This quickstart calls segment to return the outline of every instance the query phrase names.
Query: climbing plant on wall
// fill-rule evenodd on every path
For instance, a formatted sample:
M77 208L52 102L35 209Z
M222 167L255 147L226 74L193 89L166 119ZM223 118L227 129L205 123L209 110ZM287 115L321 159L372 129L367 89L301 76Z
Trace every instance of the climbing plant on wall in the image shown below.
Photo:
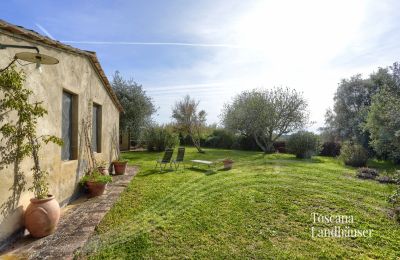
M42 142L46 143L53 142L61 145L62 141L58 138L54 136L37 136L36 132L37 120L45 115L47 112L40 102L31 102L32 91L24 87L25 75L22 71L17 70L15 66L11 66L0 73L0 170L9 167L13 167L14 178L12 187L11 188L12 194L8 200L1 205L2 212L3 214L12 210L18 205L20 194L25 190L26 180L25 176L21 169L21 163L25 157L33 156L33 186L29 189L34 192L36 198L40 199L46 197L48 192L48 186L46 179L48 173L41 169L38 153Z

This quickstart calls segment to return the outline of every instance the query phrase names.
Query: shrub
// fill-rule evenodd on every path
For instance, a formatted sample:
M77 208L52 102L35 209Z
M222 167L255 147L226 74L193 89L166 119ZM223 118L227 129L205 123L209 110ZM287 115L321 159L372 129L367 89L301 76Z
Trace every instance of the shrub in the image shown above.
M81 186L82 185L84 185L88 182L93 182L97 183L106 184L112 182L112 177L108 175L104 175L99 172L98 169L93 169L93 170L90 174L90 172L84 175L80 181Z
M340 158L345 164L346 165L356 167L365 167L368 159L368 153L365 148L364 149L361 145L348 142L347 142L342 145L340 153Z
M169 128L163 125L159 126L160 125L152 125L148 127L147 127L144 132L141 139L146 144L148 152L149 151L163 151L167 148L173 148L179 143L179 139L177 134L176 134Z
M313 155L318 154L319 150L320 150L319 137L315 134L311 132L301 131L291 135L288 140L287 145L287 149L289 153L294 154L295 154L297 158L311 158Z
M320 154L322 156L328 156L335 157L339 155L340 153L341 146L340 143L336 142L324 142L322 146L322 148Z
M366 167L362 167L357 170L357 177L363 179L374 179L379 175L378 170L371 168Z
M390 176L380 176L382 177L378 177L377 180L378 182L383 183L394 184L398 183L398 179Z
M261 149L256 143L253 137L242 135L238 135L240 136L237 136L233 144L232 145L232 149L242 150L261 151Z
M209 135L205 141L205 146L207 147L218 148L231 149L233 144L235 140L235 137L233 133L224 129L215 129L210 136Z

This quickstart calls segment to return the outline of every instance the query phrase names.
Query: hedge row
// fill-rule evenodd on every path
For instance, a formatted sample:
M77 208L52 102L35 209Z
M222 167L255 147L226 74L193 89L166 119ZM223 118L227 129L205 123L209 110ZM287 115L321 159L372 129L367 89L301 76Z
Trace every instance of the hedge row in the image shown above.
M209 137L201 138L200 142L202 147L214 148L229 149L244 150L257 151L261 151L261 150L256 143L252 137L243 136L239 136L235 135L228 131L223 129L215 129ZM322 146L319 155L337 157L340 153L340 143L332 142L326 142L322 144ZM274 146L275 150L280 153L287 153L287 141L275 141ZM179 135L180 146L193 145L191 140L189 136L185 136Z

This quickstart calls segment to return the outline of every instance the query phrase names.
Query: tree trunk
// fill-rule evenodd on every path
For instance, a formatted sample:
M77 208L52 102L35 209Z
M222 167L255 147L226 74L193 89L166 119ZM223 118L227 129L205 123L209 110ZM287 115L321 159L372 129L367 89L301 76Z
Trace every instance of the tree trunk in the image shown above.
M274 153L275 151L273 144L272 140L271 142L270 140L267 144L266 142L266 149L265 153Z
M261 141L257 135L255 134L254 133L254 138L258 146L262 149L264 153L273 153L274 151L273 142L270 140L265 140L265 139Z
M191 138L194 146L195 146L199 153L205 153L204 150L201 149L200 144L200 140L197 140L197 139L192 136L194 135L190 135Z
M257 144L262 150L262 151L266 152L266 148L261 142L257 136L258 135L254 134L253 137Z

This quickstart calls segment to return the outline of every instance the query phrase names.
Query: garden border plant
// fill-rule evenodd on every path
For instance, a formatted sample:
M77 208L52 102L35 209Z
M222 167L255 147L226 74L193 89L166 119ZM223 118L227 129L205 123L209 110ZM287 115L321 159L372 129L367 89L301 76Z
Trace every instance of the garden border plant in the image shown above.
M339 158L343 161L345 165L349 166L358 167L364 167L367 165L368 157L368 153L365 148L361 145L353 142L344 142L342 145Z
M179 144L179 138L177 134L173 130L172 126L165 125L161 125L154 123L148 125L144 130L141 137L141 142L146 145L147 151L152 152L152 151L159 152L165 151L165 149L169 148L173 149L175 147Z
M315 134L311 132L303 131L298 131L290 136L287 142L287 151L292 154L296 155L297 158L302 159L311 159L312 156L316 155L320 152L321 148L321 147L318 135Z

